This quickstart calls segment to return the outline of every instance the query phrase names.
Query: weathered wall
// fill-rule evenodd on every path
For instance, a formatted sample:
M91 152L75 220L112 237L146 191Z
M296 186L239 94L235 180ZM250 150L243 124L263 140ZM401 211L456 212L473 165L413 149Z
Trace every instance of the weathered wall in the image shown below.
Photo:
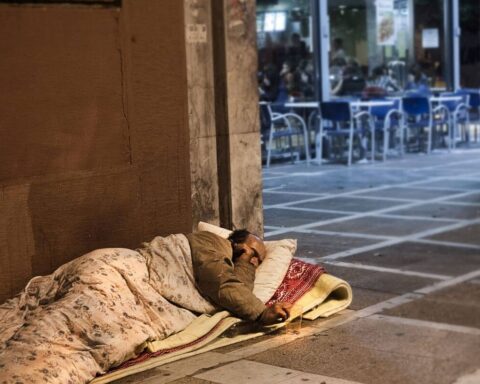
M188 115L183 3L176 0L124 0L122 8L66 5L31 6L24 4L16 6L0 5L0 296L0 302L16 293L31 276L49 273L59 265L92 249L111 246L134 247L158 234L190 231L192 224L190 181Z

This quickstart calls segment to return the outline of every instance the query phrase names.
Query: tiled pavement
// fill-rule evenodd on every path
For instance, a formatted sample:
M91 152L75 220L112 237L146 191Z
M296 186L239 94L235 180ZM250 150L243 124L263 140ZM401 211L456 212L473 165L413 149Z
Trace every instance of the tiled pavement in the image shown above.
M267 239L298 238L297 256L310 262L323 264L329 272L351 282L354 298L351 309L331 318L304 324L300 335L274 335L180 361L122 382L194 384L209 383L382 383L467 384L480 383L480 150L464 150L450 154L438 153L428 156L414 155L395 160L367 165L307 167L303 164L274 166L264 172L265 235Z

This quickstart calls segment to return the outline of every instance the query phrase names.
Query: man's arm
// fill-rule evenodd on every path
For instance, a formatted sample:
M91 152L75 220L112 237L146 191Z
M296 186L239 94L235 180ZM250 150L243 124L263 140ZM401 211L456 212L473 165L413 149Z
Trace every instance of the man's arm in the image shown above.
M265 306L252 292L255 267L247 262L239 262L238 267L238 277L235 270L235 266L231 259L231 248L228 241L223 242L209 236L202 236L202 234L195 234L189 237L190 243L192 250L192 256L195 275L196 280L199 290L216 304L228 310L237 316L250 321L256 320L262 313L265 309Z
M240 318L251 321L258 320L265 324L275 323L280 319L284 320L288 317L290 305L282 303L268 308L252 292L256 266L251 263L248 258L241 257L233 263L231 257L231 246L228 241L210 233L204 232L199 232L188 236L192 252L192 259L196 281L200 292L209 298L216 304L228 310Z

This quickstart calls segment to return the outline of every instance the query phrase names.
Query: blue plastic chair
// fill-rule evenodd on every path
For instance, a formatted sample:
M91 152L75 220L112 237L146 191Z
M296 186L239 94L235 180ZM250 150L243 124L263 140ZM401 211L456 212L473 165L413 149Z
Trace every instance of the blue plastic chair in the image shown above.
M371 117L369 113L365 111L361 111L353 115L351 109L349 101L329 101L320 103L321 122L320 123L319 131L316 137L316 151L317 161L321 164L323 156L323 145L322 141L324 133L328 136L344 136L348 137L348 166L350 166L352 162L353 152L353 144L354 134L364 133L362 129L356 127L355 122L360 122L360 119L366 117L368 120L369 128L372 129L371 121ZM326 125L328 121L331 125ZM372 156L375 154L372 150Z
M445 106L449 110L450 118L450 122L452 129L452 134L451 139L453 148L455 148L458 135L458 128L460 124L463 125L465 134L465 141L469 141L468 133L469 119L469 102L470 96L468 92L460 91L454 92L444 92L439 95L445 97L454 96L461 97L461 100L452 100L442 101L441 104ZM464 135L459 135L462 137Z
M426 128L428 130L427 149L427 153L430 154L432 149L432 139L433 129L442 126L447 126L450 131L450 121L448 109L443 105L432 108L429 98L422 95L413 94L413 95L402 98L402 109L405 116L404 121L406 129L412 129L421 132L421 130Z
M475 125L475 141L479 140L478 139L478 128L480 125L480 89L462 89L458 92L462 93L467 94L469 99L468 102L469 109L468 113L469 117L469 123Z
M389 141L390 135L396 129L400 130L400 154L403 154L404 128L403 114L401 111L401 100L397 98L392 100L393 104L392 106L373 106L368 110L373 119L373 123L376 131L383 133L383 161L385 161L389 147ZM378 99L376 100L387 100L385 99ZM370 100L375 101L376 99L372 99ZM374 140L375 136L371 139Z

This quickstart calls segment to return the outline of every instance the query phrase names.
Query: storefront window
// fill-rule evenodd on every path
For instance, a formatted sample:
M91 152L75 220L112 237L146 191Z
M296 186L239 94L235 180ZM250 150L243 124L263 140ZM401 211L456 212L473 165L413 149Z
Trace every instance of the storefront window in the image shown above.
M312 19L310 1L306 0L264 0L257 2L257 36L258 58L258 76L260 96L262 100L282 103L292 98L299 99L313 99L315 94L313 48L312 41Z
M446 84L444 73L444 21L443 0L378 0L374 1L360 0L328 0L328 13L330 21L330 37L329 70L331 96L346 96L351 95L369 97L381 96L407 90L423 91L433 88L444 88Z

